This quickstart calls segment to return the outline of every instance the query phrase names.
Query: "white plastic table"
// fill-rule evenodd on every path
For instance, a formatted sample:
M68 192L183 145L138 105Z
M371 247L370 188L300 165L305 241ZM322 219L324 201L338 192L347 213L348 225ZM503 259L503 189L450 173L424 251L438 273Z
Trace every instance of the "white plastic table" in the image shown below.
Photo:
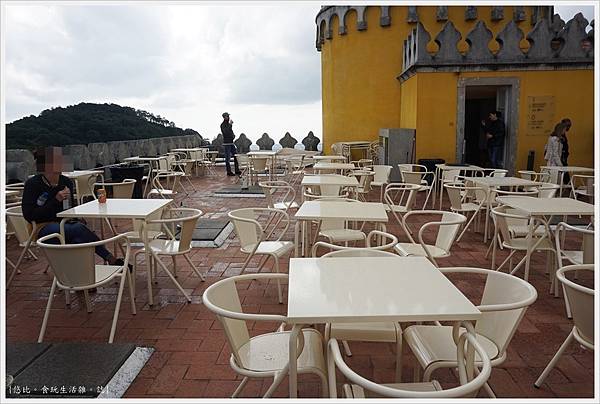
M245 154L252 157L262 157L269 158L270 167L269 172L269 179L272 180L275 173L276 163L276 157L279 151L269 150L259 150L257 151L251 151Z
M310 244L306 237L309 232L305 230L307 223L309 227L311 220L319 221L325 219L334 219L351 221L372 222L377 223L382 231L385 231L388 220L387 212L383 203L369 202L350 202L320 201L316 200L314 201L305 201L298 209L294 216L297 220L295 226L295 256L298 257L298 249L301 232L302 244L302 251L304 254L304 247Z
M559 174L557 176L558 181L558 185L560 186L559 192L559 196L562 196L563 187L564 183L564 177L565 173L573 174L578 173L580 174L585 173L594 172L593 168L582 167L578 166L540 166L540 170L555 171Z
M512 208L519 210L530 217L527 239L527 246L526 256L517 265L513 271L515 271L522 263L525 259L525 275L524 279L528 280L531 255L534 249L533 236L535 229L533 217L536 217L543 220L548 224L554 215L563 216L577 215L590 216L594 215L594 205L581 201L570 198L543 198L520 196L504 196L496 198L497 201Z
M354 164L348 163L344 163L322 162L318 162L312 167L316 171L339 171L343 172L345 170L352 170L356 168Z
M353 176L351 177L340 175L331 174L329 175L305 175L301 181L302 195L301 199L304 203L304 194L305 188L310 187L314 187L324 185L338 186L345 187L353 188L355 192L359 184L357 178Z
M153 175L159 168L159 164L160 160L166 159L166 156L148 157L135 156L129 157L124 159L125 162L132 162L141 163L139 162L147 163L149 167L149 170L143 192L144 197L146 195L146 191L149 183L153 182Z
M297 336L303 324L320 324L338 322L387 322L448 321L458 322L465 321L477 321L481 316L481 312L425 257L397 257L294 258L290 259L289 274L287 323L294 325L290 334L289 358L297 358ZM290 360L289 373L290 396L295 398L297 393L297 365L295 360Z
M542 183L516 177L495 177L489 176L487 177L474 177L470 180L475 184L486 188L486 201L489 202L490 194L496 187L508 187L531 186L536 186ZM486 203L486 216L484 234L484 242L488 240L489 213L490 209L490 203Z
M145 260L148 270L148 297L149 305L153 305L152 284L152 277L149 272L151 259L149 243L147 232L146 220L154 213L172 203L173 199L119 199L109 198L106 202L102 204L95 200L83 204L58 213L56 216L62 218L60 225L60 233L64 235L64 223L69 218L87 218L110 219L131 219L140 220L142 224L140 232L145 246ZM177 285L179 285L176 279L172 278Z
M470 172L483 171L483 168L473 165L464 165L456 166L443 163L441 164L436 164L435 179L435 192L439 192L439 209L442 210L443 186L443 171L458 170L461 172Z
M80 177L92 175L100 175L104 173L104 171L98 170L73 170L75 171L66 172L62 172L62 175L68 178L73 179Z

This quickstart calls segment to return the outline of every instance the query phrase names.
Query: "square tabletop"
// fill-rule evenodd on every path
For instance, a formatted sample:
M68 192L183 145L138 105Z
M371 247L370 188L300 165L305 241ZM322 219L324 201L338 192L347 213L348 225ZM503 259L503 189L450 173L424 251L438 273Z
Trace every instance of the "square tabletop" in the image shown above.
M358 179L354 176L350 177L341 175L334 175L305 175L301 182L302 187L303 186L334 185L345 186L358 186Z
M311 157L315 160L321 161L322 160L345 160L346 158L345 156L339 155L318 155Z
M62 175L68 178L72 179L80 177L87 176L102 174L104 173L104 171L98 170L73 170L75 171L63 172L62 171Z
M363 221L388 222L387 212L383 203L369 202L350 202L322 201L316 200L303 202L294 216L296 219L303 220L341 219Z
M541 166L541 169L553 170L554 171L562 172L577 173L594 172L593 168L582 167L578 166Z
M157 161L167 158L164 156L150 157L134 156L133 157L129 157L124 159L124 161L128 162L145 161Z
M443 163L439 164L436 164L436 168L442 170L454 170L471 171L475 171L484 170L480 167L475 165L451 165Z
M503 196L496 199L501 203L507 205L515 209L521 210L531 216L571 215L594 215L594 205L585 202L570 198L542 198L523 196Z
M274 156L279 153L278 152L278 151L269 150L265 150L259 151L261 150L257 151L251 151L247 153L246 154L246 155L251 156Z
M105 203L101 204L96 200L91 201L64 211L57 214L57 217L66 218L121 218L144 219L171 203L173 199L121 199L109 198Z
M318 162L312 167L316 170L349 170L357 168L353 165L355 164L347 163L340 163L322 162Z
M515 177L474 177L468 179L472 181L476 184L489 187L508 186L533 186L540 185L540 182L533 181L521 178Z
M392 257L294 258L290 259L287 323L367 322L386 321L406 322L438 320L442 321L477 320L481 315L480 311L470 302L458 288L453 284L425 257Z

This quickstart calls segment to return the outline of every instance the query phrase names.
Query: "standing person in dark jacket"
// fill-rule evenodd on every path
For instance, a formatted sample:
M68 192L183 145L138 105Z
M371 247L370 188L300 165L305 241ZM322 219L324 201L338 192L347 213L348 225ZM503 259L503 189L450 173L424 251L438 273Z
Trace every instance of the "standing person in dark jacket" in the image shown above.
M568 166L569 148L567 133L570 129L572 125L571 119L567 118L563 118L560 123L564 125L565 129L560 139L562 145L561 162L564 167ZM568 172L566 172L563 178L564 184L570 184L570 176Z
M228 176L241 175L239 168L237 159L235 156L236 149L234 144L234 140L235 136L233 132L232 127L233 122L230 118L229 114L226 112L222 114L223 120L220 126L221 132L223 136L223 143L225 159L226 169ZM232 156L234 159L235 174L231 171L230 160Z
M488 118L489 122L482 120L482 126L487 138L487 145L491 167L492 168L502 168L501 163L504 144L505 132L505 125L501 118L501 113L498 111L493 111L489 113Z
M60 233L58 213L74 206L75 202L73 195L73 184L71 180L61 174L64 168L62 151L61 147L48 147L43 154L37 154L36 159L37 171L41 173L30 178L25 182L22 201L22 210L24 218L29 222L35 221L41 228L38 233L38 238L54 233ZM83 223L78 221L70 221L65 223L64 227L65 243L70 244L75 244L99 241L99 237ZM123 265L123 259L116 259L103 245L96 247L96 253L111 265ZM54 238L47 242L58 244L58 239Z

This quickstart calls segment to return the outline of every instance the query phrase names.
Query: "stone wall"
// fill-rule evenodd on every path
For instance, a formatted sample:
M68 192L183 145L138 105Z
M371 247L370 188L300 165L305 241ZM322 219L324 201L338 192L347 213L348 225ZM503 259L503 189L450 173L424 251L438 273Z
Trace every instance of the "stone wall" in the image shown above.
M87 145L68 145L63 148L64 154L72 159L74 169L87 169L119 163L128 157L140 155L146 156L150 155L163 154L172 149L179 148L197 147L203 145L203 139L195 135L187 135L185 136L156 138L127 141L119 141L103 143L91 143ZM6 181L16 180L23 181L30 175L36 172L35 160L32 151L21 149L6 150Z

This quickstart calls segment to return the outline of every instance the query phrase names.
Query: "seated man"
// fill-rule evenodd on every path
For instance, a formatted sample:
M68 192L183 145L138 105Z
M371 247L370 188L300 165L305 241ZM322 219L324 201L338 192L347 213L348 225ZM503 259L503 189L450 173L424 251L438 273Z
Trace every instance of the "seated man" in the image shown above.
M22 210L24 218L29 222L35 221L40 227L38 234L39 238L49 234L60 232L60 220L56 215L60 212L74 206L73 189L73 184L71 180L61 174L65 166L62 153L62 148L56 147L47 147L44 153L36 155L36 162L38 174L28 179L24 186L22 201ZM65 243L72 244L95 242L99 240L98 236L83 223L75 220L64 223ZM123 265L123 259L117 259L103 246L98 246L95 253L111 265ZM58 238L48 241L58 243Z

